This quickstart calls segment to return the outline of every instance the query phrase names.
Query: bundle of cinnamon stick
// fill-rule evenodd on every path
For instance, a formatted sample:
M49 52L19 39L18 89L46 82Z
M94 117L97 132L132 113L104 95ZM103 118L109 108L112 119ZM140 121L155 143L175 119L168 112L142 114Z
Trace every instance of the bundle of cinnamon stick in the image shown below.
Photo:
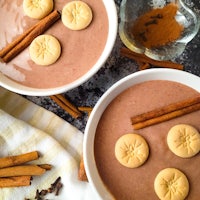
M0 158L0 188L5 187L12 187L27 186L31 185L32 176L39 176L45 173L46 171L51 169L52 167L51 165L47 164L36 165L34 164L28 164L26 163L35 160L39 159L39 154L37 151L33 151L28 153L12 156L4 157Z

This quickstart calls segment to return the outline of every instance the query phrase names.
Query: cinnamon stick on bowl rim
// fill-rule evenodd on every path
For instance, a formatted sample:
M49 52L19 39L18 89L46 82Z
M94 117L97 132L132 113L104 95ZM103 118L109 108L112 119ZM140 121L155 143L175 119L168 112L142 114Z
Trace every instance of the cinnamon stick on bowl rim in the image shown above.
M43 33L54 23L61 17L60 13L56 10L55 10L52 12L47 16L38 22L38 23L31 27L21 35L8 45L0 51L0 56L2 60L6 63L10 61L22 51L31 44L32 41L38 36Z
M132 117L131 118L132 125L135 130L147 127L151 125L157 124L162 122L167 121L171 119L185 115L195 111L200 110L200 96L195 97L191 98L185 100L173 103L168 105L142 114Z

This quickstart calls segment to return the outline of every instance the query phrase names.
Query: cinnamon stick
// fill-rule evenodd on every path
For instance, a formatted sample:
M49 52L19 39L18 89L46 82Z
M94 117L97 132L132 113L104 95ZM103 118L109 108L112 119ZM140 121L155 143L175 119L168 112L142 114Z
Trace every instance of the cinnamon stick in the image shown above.
M80 106L82 107L78 107L78 111L79 110L83 112L86 112L88 115L88 117L91 113L93 109L92 107Z
M155 109L151 111L141 114L138 115L131 118L131 120L132 124L133 124L147 120L153 118L169 113L180 109L186 107L199 103L200 103L200 96L198 96L196 97L190 98L182 101L176 102L160 108Z
M24 165L20 166L17 166L4 168L0 169L0 177L7 177L18 176L22 176L26 175L31 176L41 175L45 173L46 171L45 169L40 167L36 165Z
M42 164L38 165L38 166L46 170L51 170L52 169L52 165L48 164Z
M132 125L135 130L139 129L152 125L157 124L162 122L167 121L174 118L182 116L198 110L200 109L200 96L193 98L171 104L161 108L153 110L148 112L131 118Z
M169 61L162 61L154 60L150 58L143 54L136 53L132 51L125 47L123 47L120 52L122 56L124 56L134 60L137 61L145 63L149 63L150 64L158 67L169 68L183 70L183 65Z
M149 63L139 63L138 61L139 66L139 70L143 70L151 68L150 67Z
M169 113L166 114L155 118L150 119L146 121L141 122L134 124L133 123L133 128L136 130L147 127L148 126L160 123L166 121L167 121L174 118L182 116L186 114L188 114L192 112L196 111L200 109L200 103L198 104L196 104L179 110Z
M0 55L1 59L3 57L12 49L27 36L38 24L35 24L35 25L26 30L25 32L20 35L14 40L10 43L4 48L1 50L0 51Z
M78 175L78 179L81 181L88 181L88 180L85 169L83 158L83 156L82 156L80 161Z
M0 55L4 55L0 57L2 58L2 60L6 63L10 61L22 51L38 36L43 33L54 23L59 19L60 19L60 13L56 10L55 10L32 27L23 34L20 36L9 45L3 49L1 51Z
M75 107L77 106L75 106L70 102L68 101L70 100L68 100L63 96L60 94L59 94L55 96L63 102L63 103L69 107L74 111L79 113L78 109Z
M0 188L9 187L14 187L27 186L31 185L31 176L15 176L17 177L12 177L0 178Z
M0 158L0 168L10 167L13 166L18 165L31 161L35 160L39 158L39 153L36 151L32 151L34 152L31 152L19 155L13 156L11 156Z
M50 98L54 101L62 108L72 116L72 117L77 118L81 116L82 115L80 111L70 102L66 98L59 94L57 95L50 96Z

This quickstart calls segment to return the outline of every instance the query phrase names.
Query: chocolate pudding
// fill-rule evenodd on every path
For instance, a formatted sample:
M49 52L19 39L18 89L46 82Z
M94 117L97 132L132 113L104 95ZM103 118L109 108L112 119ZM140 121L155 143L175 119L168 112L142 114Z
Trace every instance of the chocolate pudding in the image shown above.
M116 97L109 105L104 112L97 127L94 144L94 154L97 167L100 176L103 182L115 199L120 200L150 200L148 199L154 200L159 199L154 190L154 180L157 174L164 168L176 168L183 172L187 177L189 181L190 189L189 193L186 199L191 200L198 200L200 195L199 187L200 183L200 171L199 167L200 161L200 155L199 153L191 158L180 158L170 151L167 144L167 134L171 127L178 124L188 124L193 126L200 132L200 110L165 122L137 130L134 130L131 124L131 117L154 109L192 97L199 96L199 92L182 84L176 82L160 80L154 80L141 83L129 88ZM142 135L146 140L149 146L150 152L147 161L140 167L131 169L120 164L116 159L114 150L116 142L120 136L127 134L128 133L136 133Z
M62 48L61 57L53 64L49 66L41 66L37 65L30 59L28 49L26 49L11 61L8 64L0 63L0 72L1 72L10 78L24 85L36 88L49 88L62 86L70 83L78 79L89 71L98 60L105 46L108 33L108 19L106 9L102 0L85 0L84 2L88 4L92 10L93 14L93 18L91 24L86 28L84 30L76 31L71 30L64 26L61 20L58 21L49 28L45 33L53 35L60 41ZM1 0L0 3L0 36L0 50L14 39L38 21L25 16L22 5L22 0L11 1ZM70 0L63 1L61 0L54 0L54 9L61 11L66 3L70 2Z

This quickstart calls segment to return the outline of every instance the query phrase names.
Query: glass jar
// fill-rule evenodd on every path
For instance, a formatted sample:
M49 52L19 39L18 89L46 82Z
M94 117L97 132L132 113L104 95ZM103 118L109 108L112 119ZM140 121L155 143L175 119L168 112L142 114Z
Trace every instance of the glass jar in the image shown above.
M198 16L190 9L184 4L182 0L139 0L141 1L135 0L122 0L120 7L120 15L119 34L122 41L126 47L133 51L137 53L142 53L153 59L158 60L171 60L182 54L188 42L189 42L194 38L198 31L200 26L200 21ZM145 46L139 42L133 34L132 30L135 23L138 18L155 9L162 9L171 3L177 6L177 11L174 17L177 23L183 26L183 30L178 38L174 41L172 41L163 45L154 47L149 47ZM160 34L156 32L158 30L155 30L155 35ZM165 28L167 27L162 27Z

